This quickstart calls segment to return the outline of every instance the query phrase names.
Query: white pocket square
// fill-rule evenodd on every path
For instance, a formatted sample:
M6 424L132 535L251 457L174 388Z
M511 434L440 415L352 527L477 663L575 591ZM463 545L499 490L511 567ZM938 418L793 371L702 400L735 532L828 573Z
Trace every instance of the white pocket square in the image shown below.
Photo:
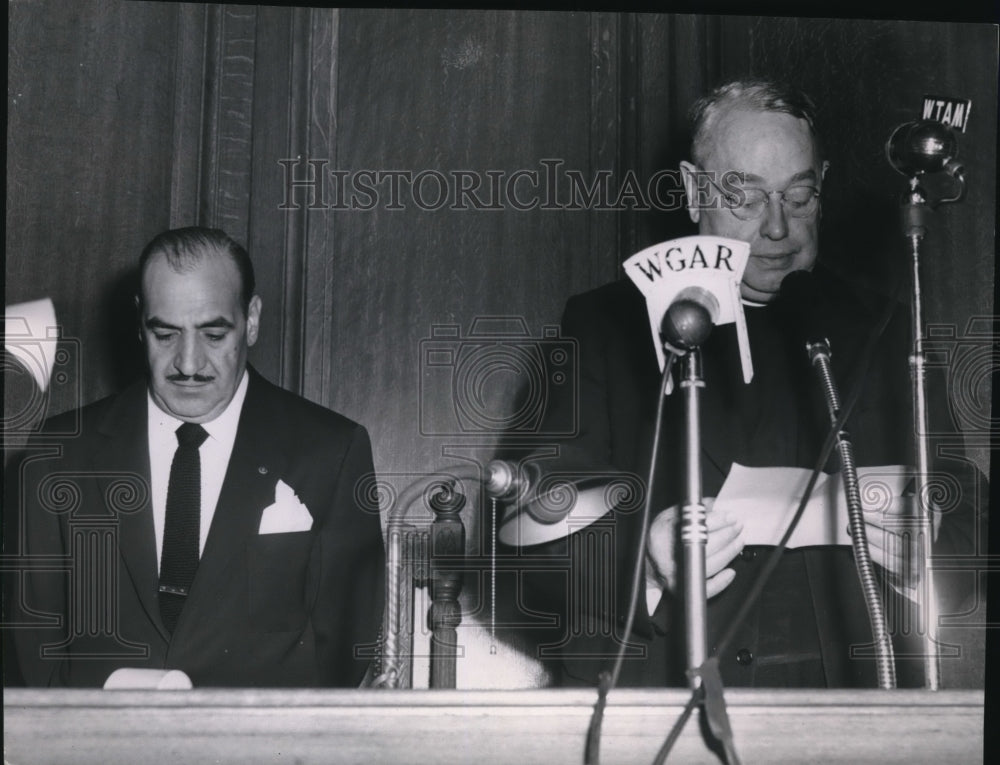
M311 529L313 520L308 508L300 501L291 487L279 480L275 488L275 500L273 504L265 508L262 514L258 534L269 534L307 531Z

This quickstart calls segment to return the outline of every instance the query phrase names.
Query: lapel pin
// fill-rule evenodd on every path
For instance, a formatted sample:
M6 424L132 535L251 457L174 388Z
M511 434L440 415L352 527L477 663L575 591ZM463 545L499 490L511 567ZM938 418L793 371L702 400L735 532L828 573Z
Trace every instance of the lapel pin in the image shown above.
M268 467L262 465L258 467L258 473L262 475L266 475L268 472Z

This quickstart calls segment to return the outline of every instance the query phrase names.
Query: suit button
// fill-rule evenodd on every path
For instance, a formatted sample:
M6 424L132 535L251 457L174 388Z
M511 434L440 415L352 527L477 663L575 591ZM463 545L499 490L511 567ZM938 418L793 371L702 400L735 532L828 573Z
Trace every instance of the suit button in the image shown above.
M748 548L744 548L740 553L741 559L745 561L752 561L756 559L757 555L757 551L753 549Z
M748 648L742 648L737 652L736 657L737 662L741 665L746 666L752 663L753 659L753 654Z

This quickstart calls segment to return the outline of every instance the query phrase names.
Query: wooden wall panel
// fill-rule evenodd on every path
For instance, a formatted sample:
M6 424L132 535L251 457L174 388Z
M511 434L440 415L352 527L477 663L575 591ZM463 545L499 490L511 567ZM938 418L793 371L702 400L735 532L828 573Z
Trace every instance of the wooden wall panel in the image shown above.
M445 431L453 402L449 383L437 374L425 375L421 394L421 344L438 324L457 324L466 338L475 319L484 316L523 317L530 335L537 339L544 325L557 323L565 297L615 277L614 213L534 209L521 212L505 200L494 210L421 209L404 185L399 209L390 209L387 181L373 209L314 211L311 220L335 227L327 274L334 293L329 315L331 374L325 402L371 426L378 469L385 471L424 471L444 462L441 447L469 440L456 425L453 438L421 435L421 412ZM348 172L373 171L437 172L450 179L452 171L501 172L505 180L518 170L544 173L543 159L557 160L589 177L599 165L614 169L616 115L606 106L607 95L592 88L617 88L616 77L592 75L597 66L616 67L615 57L601 52L618 41L602 34L589 14L368 11L341 11L339 48L338 129L330 166ZM437 200L436 180L428 176L421 199L433 206ZM513 391L494 390L498 411ZM475 441L491 443L496 433L483 432ZM595 124L594 104L607 124Z
M720 17L687 15L643 14L636 18L635 67L629 86L634 91L636 132L634 145L631 149L631 165L645 184L658 172L669 169L673 174L659 185L657 206L647 211L626 212L628 227L634 232L629 247L623 247L619 257L623 259L643 248L664 240L697 233L687 213L679 171L679 162L688 158L689 137L688 112L690 105L719 79L724 56L733 56L733 50L722 37L725 31Z
M308 209L304 382L306 394L366 424L372 435L376 469L391 492L400 491L415 478L465 458L480 462L491 458L504 415L514 410L523 375L486 372L486 409L501 420L484 429L460 423L455 409L462 350L472 348L475 320L491 316L489 328L529 334L500 341L508 347L537 342L545 326L557 325L566 297L616 277L620 217L610 211L539 209L546 200L544 160L581 173L588 180L600 169L617 173L620 141L620 18L612 14L346 10L328 22L336 55L328 57L315 11L310 49L313 108L304 158L320 162L327 179L321 196L326 204L349 206L329 181L331 169L345 174L348 190L361 173L400 172L415 180L424 172L427 179L415 196L403 180L398 201L390 198L389 184L368 178L378 198L359 195L364 209ZM460 686L537 684L539 670L501 645L500 655L489 654L482 584L471 577L462 598L466 621L459 633L465 657L459 664ZM492 194L488 173L496 173L503 186L518 171L543 175L534 210L516 209L516 201ZM427 343L439 325L452 325L456 335L443 343L455 351L455 368L429 368ZM478 197L497 209L457 209L454 171L475 174L482 182ZM482 507L474 491L465 511L470 553L482 550ZM435 178L446 179L448 202L437 206ZM426 685L426 664L416 660L415 684ZM518 188L530 203L530 184Z
M254 91L256 60L257 9L251 6L224 5L211 8L208 14L207 46L205 60L206 106L204 113L204 143L201 166L203 190L199 220L200 224L221 228L238 241L248 242L248 212L251 184Z
M335 238L339 223L339 217L320 211L314 216L292 212L286 214L299 217L309 225L301 229L303 250L301 282L303 307L298 359L304 395L320 402L327 401L338 367L337 360L330 355L333 308L337 285L331 277L335 263ZM309 105L308 119L302 121L297 150L288 157L317 157L328 159L335 166L339 128L338 95L340 13L335 10L313 10L308 25L308 43L303 52L308 73L305 95Z
M255 267L258 290L264 305L260 337L248 356L251 363L268 378L280 382L287 327L301 324L295 306L286 300L287 247L284 220L267 191L277 184L275 156L288 152L290 114L308 107L289 90L295 40L292 30L293 10L239 5L182 5L179 48L186 56L179 59L176 74L177 86L173 157L174 176L172 224L216 226L247 246Z
M284 246L277 191L265 200L264 189L281 189L276 156L287 154L293 37L290 10L241 6L148 3L46 2L12 3L9 62L11 95L8 140L7 303L51 295L66 335L81 341L83 370L71 386L53 389L48 412L53 414L111 393L142 371L141 350L135 339L133 266L144 243L167 227L201 224L220 227L250 247L267 312L262 336L250 359L268 378L281 379L282 351L288 326L301 327L300 313L284 299L288 248ZM307 115L305 98L294 103ZM268 22L258 31L258 12ZM264 68L258 72L256 63L263 53ZM259 202L253 217L250 200Z
M79 340L82 368L73 385L53 388L49 411L53 414L107 395L138 371L136 331L128 273L148 239L168 226L171 179L170 151L174 106L173 91L178 6L148 3L110 4L94 0L70 3L45 0L9 4L6 260L6 303L51 296L65 335Z
M263 302L262 331L251 360L268 378L296 392L302 392L301 357L301 339L305 330L303 286L305 214L280 209L282 184L280 158L302 154L304 129L312 109L308 94L308 50L310 10L260 6L257 11L251 164L247 229L248 245L255 264L259 288Z
M215 7L206 5L184 4L178 8L178 28L175 46L176 60L184 64L174 67L174 124L171 150L172 164L172 178L170 208L170 228L177 228L194 225L199 222L203 195L201 182L206 114L206 91L205 62L210 32L210 17L218 11Z
M972 169L967 201L942 210L927 249L960 252L969 264L958 270L940 256L930 263L929 317L962 325L968 316L991 311L992 230L975 224L994 209L995 80L974 63L990 53L991 30L932 24L625 14L378 11L92 2L71 5L51 1L11 4L8 250L8 302L52 293L68 332L83 339L86 368L79 397L86 402L109 392L137 369L125 275L142 243L169 224L219 224L251 246L265 300L264 333L251 359L267 375L373 425L381 465L426 467L431 463L419 427L420 406L448 407L445 398L419 399L419 345L436 322L458 323L466 333L476 315L523 316L533 335L556 320L566 296L616 277L616 263L636 249L691 230L684 211L515 210L506 200L500 210L418 210L410 195L403 210L388 209L384 182L374 210L282 209L286 188L281 159L321 160L326 171L486 172L545 171L541 160L557 161L591 179L598 170L635 171L640 181L686 154L686 107L697 92L722 77L752 72L786 76L819 94L834 160L827 211L830 257L878 282L888 259L870 258L857 240L884 245L893 240L895 194L900 180L882 161L882 144L891 127L910 117L924 90L969 95L977 105L962 149ZM51 412L71 405L58 398Z

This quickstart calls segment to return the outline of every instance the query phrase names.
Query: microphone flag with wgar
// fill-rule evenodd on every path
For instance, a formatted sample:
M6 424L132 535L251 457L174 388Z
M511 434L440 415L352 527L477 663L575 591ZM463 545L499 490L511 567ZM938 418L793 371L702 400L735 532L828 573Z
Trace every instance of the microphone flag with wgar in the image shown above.
M752 380L753 370L746 325L740 293L740 284L749 257L750 245L744 241L709 235L697 235L670 240L653 245L631 256L623 264L626 273L644 295L660 371L664 370L665 356L663 347L659 340L661 323L665 314L678 294L687 287L697 286L711 293L719 303L719 316L715 324L736 323L744 381L748 383Z

